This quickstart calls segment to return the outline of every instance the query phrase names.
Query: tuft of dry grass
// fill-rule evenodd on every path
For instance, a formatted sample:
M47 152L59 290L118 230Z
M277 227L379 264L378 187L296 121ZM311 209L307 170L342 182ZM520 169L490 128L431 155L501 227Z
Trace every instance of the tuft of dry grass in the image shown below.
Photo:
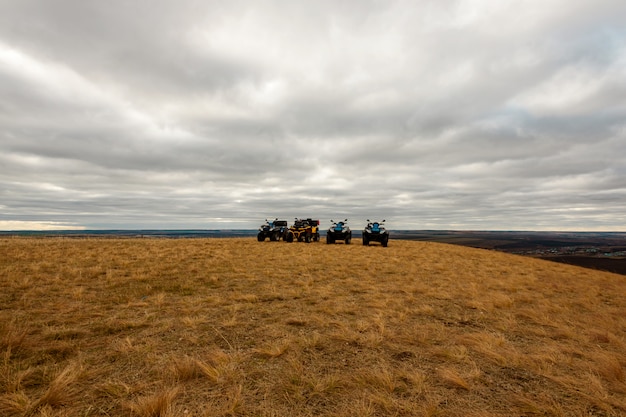
M174 412L173 403L179 392L178 387L169 387L158 391L158 392L140 397L129 403L126 406L133 416L142 417L167 417L175 415Z
M115 416L380 416L385 415L494 417L515 415L626 416L626 276L483 250L425 242L392 241L388 247L351 245L260 243L253 239L182 239L0 238L0 416Z
M80 394L79 379L83 371L80 365L72 363L58 373L50 382L42 396L32 403L31 409L35 410L43 406L48 406L53 408L57 408L71 403L76 400Z
M470 385L466 378L463 378L456 370L449 368L441 369L438 373L440 378L447 387L458 389L468 390L470 389Z

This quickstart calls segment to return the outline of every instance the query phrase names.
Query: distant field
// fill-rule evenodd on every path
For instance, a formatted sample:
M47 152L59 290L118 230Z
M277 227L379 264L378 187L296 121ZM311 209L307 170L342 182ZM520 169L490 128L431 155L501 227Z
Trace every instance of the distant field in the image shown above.
M572 256L557 256L553 257L548 257L542 258L547 260L557 262L598 270L611 272L626 275L626 259L612 259L592 257Z
M257 241L253 238L194 239L40 238L0 238L0 416L582 416L624 416L626 411L626 276L498 252L430 242L392 240L388 248L362 246L356 238L351 246Z

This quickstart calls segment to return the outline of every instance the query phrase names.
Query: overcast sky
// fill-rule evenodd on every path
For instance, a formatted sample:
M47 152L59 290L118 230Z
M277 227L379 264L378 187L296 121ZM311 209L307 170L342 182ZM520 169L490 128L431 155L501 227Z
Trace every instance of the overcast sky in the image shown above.
M0 0L0 229L256 228L266 218L314 217L324 221L347 217L354 228L361 228L367 218L386 219L390 229L539 230L626 230L626 2L622 0L483 0L347 1L65 0Z

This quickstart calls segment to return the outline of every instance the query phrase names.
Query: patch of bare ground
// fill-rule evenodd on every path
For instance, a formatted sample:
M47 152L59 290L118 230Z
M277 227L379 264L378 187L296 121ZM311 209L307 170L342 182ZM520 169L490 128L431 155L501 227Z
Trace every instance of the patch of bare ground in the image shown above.
M529 258L438 243L391 241L388 249L377 246L258 242L254 239L59 239L0 238L0 416L299 416L626 416L626 277Z

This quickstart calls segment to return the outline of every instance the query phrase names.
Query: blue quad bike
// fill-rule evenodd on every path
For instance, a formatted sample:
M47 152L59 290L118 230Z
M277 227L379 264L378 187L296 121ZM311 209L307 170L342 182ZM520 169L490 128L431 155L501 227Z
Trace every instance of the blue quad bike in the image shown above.
M389 238L389 233L384 226L385 219L380 222L372 222L368 219L367 221L368 223L364 230L362 238L364 246L369 246L369 242L380 242L383 247L387 247Z
M352 233L347 223L347 218L343 221L335 222L331 220L332 226L327 230L326 240L327 244L333 244L339 241L342 241L346 244L350 244L352 237Z

